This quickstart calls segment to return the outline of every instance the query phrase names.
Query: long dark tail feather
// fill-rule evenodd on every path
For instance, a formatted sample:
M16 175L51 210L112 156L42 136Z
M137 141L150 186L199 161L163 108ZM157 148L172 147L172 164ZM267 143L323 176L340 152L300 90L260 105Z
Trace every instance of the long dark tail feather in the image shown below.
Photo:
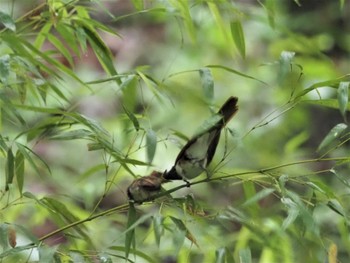
M219 122L220 126L225 126L235 114L238 110L238 104L237 106L238 98L236 97L231 96L226 102L225 102L218 112L218 114L222 115L223 117L223 119Z
M165 171L163 175L163 178L167 180L183 180L183 178L179 175L178 174L176 171L175 166L173 166L169 171Z

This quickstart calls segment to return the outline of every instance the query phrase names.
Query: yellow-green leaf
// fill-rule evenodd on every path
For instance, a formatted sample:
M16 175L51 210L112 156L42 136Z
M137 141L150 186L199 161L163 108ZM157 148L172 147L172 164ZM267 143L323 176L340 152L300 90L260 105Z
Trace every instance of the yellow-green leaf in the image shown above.
M246 51L245 48L245 39L243 30L242 25L240 21L234 21L230 23L231 30L231 34L235 44L242 58L245 58Z

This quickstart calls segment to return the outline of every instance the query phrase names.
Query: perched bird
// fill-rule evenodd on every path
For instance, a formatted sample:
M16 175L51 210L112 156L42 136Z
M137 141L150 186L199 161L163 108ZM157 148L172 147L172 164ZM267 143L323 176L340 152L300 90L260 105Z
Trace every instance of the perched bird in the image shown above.
M194 178L200 175L207 167L213 159L219 140L222 128L228 123L238 110L237 101L238 103L238 97L230 97L223 105L220 109L217 114L219 117L217 122L207 129L201 132L188 141L177 156L174 166L169 171L165 171L163 177L168 180L184 180L186 181Z
M153 197L160 193L161 189L161 184L167 181L167 180L163 178L163 173L157 171L153 171L149 176L145 176L137 179L133 181L127 190L127 194L130 200L132 200L137 203L141 203L145 201L149 201L153 199Z

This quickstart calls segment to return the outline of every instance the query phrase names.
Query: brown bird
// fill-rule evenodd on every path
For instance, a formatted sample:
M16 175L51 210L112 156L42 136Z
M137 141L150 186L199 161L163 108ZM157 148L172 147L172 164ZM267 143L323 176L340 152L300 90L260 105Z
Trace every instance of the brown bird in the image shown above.
M177 157L174 165L169 172L165 171L163 177L168 180L184 180L186 181L194 178L200 175L207 167L213 159L219 140L221 131L238 110L237 101L238 103L238 97L230 97L223 105L220 109L217 114L220 118L214 125L190 139L180 152Z
M145 176L137 179L133 181L127 190L127 194L130 200L132 200L137 203L141 203L145 201L151 201L156 195L160 193L161 189L161 184L167 181L167 180L163 178L163 173L157 171L153 171L149 176Z

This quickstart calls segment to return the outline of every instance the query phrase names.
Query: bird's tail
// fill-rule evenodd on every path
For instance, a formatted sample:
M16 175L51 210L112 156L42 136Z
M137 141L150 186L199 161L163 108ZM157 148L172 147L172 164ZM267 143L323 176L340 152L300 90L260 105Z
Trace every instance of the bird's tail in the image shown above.
M225 126L236 113L238 111L238 107L237 102L238 102L238 98L232 96L226 101L220 109L217 114L221 115L224 117L218 122L219 126Z
M183 179L176 171L175 166L173 166L169 171L165 171L163 175L163 178L167 180L183 180Z

